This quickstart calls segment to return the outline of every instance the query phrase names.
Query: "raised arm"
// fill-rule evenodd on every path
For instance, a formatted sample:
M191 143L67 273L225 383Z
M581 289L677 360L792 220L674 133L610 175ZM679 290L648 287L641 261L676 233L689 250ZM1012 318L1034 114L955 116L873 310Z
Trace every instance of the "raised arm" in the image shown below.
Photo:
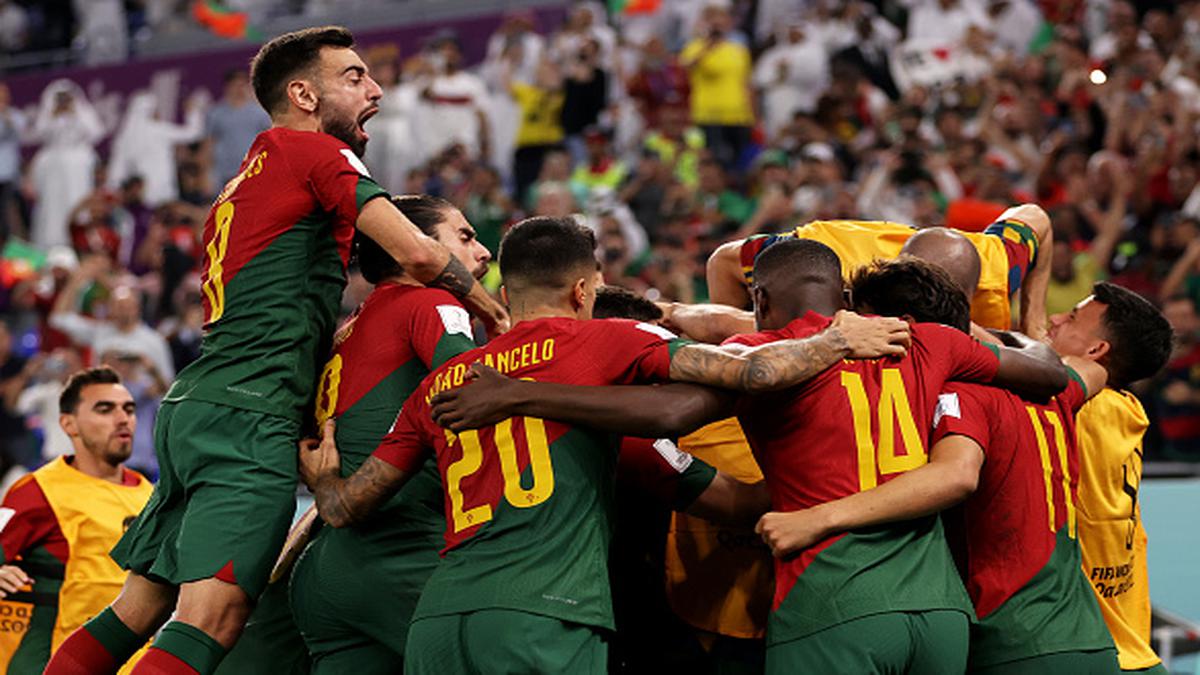
M744 240L738 239L721 245L709 258L706 264L706 277L710 301L714 303L726 305L740 309L748 308L751 300L741 267L740 252Z
M967 436L950 435L937 442L931 450L928 464L907 472L876 487L807 509L793 512L770 512L762 516L756 529L777 557L785 557L809 547L829 537L849 530L922 517L939 512L965 499L976 489L984 458L983 448Z
M688 382L753 393L784 389L804 382L844 358L874 358L904 354L910 340L909 326L904 320L881 317L863 317L848 311L839 311L831 325L824 331L808 338L784 340L738 351L712 345L690 344L678 349L671 359L669 378L675 381Z
M1068 384L1068 372L1057 353L1046 344L1019 333L993 330L992 334L1000 340L1002 346L998 347L999 367L992 384L1035 399L1045 399L1060 393Z
M506 311L476 280L464 264L451 255L439 242L423 233L387 199L373 199L364 206L356 222L358 228L396 259L405 271L424 284L447 290L461 299L468 309L484 323L491 335L507 329L509 319Z
M708 423L731 415L736 398L731 393L691 384L680 384L629 386L584 386L534 382L510 378L487 366L475 363L469 372L471 383L440 393L431 400L434 419L438 424L456 433L493 424L516 415L558 420L569 424L599 428L624 435L651 438L684 435Z
M301 479L313 494L319 514L326 523L336 528L348 526L362 521L382 503L400 489L411 475L374 456L368 458L353 475L346 479L340 478L340 457L334 440L335 422L331 419L325 423L322 440L308 439L301 441L299 448L299 467Z

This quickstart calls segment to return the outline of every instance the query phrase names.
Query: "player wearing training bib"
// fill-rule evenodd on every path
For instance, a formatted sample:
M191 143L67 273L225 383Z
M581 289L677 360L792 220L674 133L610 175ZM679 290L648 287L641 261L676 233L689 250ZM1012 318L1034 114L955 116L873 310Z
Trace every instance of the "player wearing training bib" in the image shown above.
M1067 389L1047 404L1029 403L1008 392L990 387L952 383L940 399L933 442L956 435L970 439L986 458L979 473L977 490L963 505L961 525L965 542L963 576L978 619L971 632L970 671L982 673L1076 672L1116 672L1115 651L1085 577L1081 573L1076 492L1079 480L1079 455L1075 441L1075 415L1088 396L1081 379L1074 375Z
M434 449L446 494L444 559L425 587L410 629L405 668L409 673L512 669L540 672L604 672L606 655L601 635L613 625L606 561L617 441L613 434L530 417L507 418L479 431L450 434L432 423L429 400L439 392L461 386L474 360L513 376L595 384L670 379L707 381L729 387L770 388L790 385L848 354L879 354L899 351L890 343L905 336L902 325L843 314L832 329L807 341L793 341L742 353L680 341L655 326L615 320L580 322L591 315L596 280L595 235L569 218L531 218L511 228L501 245L500 264L506 295L517 322L513 330L480 349L452 360L425 379L406 403L383 444L349 479L339 479L336 447L331 438L301 448L302 475L313 490L323 518L335 527L360 520L406 481Z
M120 590L127 574L108 557L108 551L121 535L126 524L143 508L153 487L143 475L122 466L129 456L136 423L135 403L115 372L105 367L77 372L69 379L60 398L60 424L72 441L73 454L58 458L18 480L6 494L0 512L0 658L0 672L14 675L42 672L52 654L70 633L108 605Z
M251 608L263 590L292 520L296 471L294 451L335 326L350 248L356 227L399 261L415 279L450 289L495 326L504 322L504 314L461 264L396 210L359 160L368 138L362 124L378 110L379 88L352 47L354 38L342 28L320 27L283 35L263 46L250 67L256 96L272 117L273 127L255 138L238 173L217 196L205 224L202 287L206 331L200 357L177 376L156 419L155 442L162 474L149 503L113 551L114 560L133 572L115 605L70 638L48 667L50 673L105 672L128 659L127 635L149 636L172 617L139 667L174 673L211 673L239 636Z
M1127 671L1164 671L1161 661L1150 646L1151 613L1146 562L1146 535L1142 525L1137 495L1141 479L1141 447L1148 422L1140 403L1127 389L1134 382L1154 375L1168 362L1173 334L1170 325L1160 312L1144 298L1122 287L1103 282L1094 285L1093 293L1070 312L1052 316L1049 336L1056 351L1095 361L1107 369L1109 386L1079 411L1078 438L1081 465L1078 512L1078 527L1084 572L1100 604L1101 611L1117 647L1121 669Z
M1049 256L1037 256L1039 250L1049 251L1052 236L1049 220L1044 211L1035 205L1022 205L1008 210L982 233L961 232L977 249L979 260L977 282L963 281L971 296L972 320L985 327L1007 330L1011 327L1010 298L1020 290L1022 302L1022 326L1039 336L1044 329L1044 291L1048 282ZM753 283L754 262L763 250L780 241L796 238L818 241L832 248L842 261L844 277L849 278L854 270L878 259L891 259L900 254L906 243L918 230L910 225L881 221L834 220L809 222L785 233L760 235L725 244L714 253L708 264L708 281L713 302L743 306L748 302L748 289ZM945 264L937 255L919 255L934 263Z

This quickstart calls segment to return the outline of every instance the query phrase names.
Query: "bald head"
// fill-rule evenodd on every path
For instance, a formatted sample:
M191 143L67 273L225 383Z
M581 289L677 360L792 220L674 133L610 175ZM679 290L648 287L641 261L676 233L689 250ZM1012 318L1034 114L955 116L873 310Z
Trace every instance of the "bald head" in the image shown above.
M900 252L938 265L947 271L955 283L966 293L969 298L974 296L980 276L981 264L978 251L971 241L956 231L942 227L932 227L918 231L904 245Z

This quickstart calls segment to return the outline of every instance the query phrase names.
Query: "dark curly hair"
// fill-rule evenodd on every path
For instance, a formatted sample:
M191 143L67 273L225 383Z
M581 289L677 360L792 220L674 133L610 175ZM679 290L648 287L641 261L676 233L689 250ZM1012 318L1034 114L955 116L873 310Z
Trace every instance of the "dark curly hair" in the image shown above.
M662 319L664 313L654 302L623 287L606 285L598 288L592 317L597 319L610 318L619 318L645 322L652 322Z
M856 311L894 317L910 316L917 322L942 323L966 333L970 331L970 306L966 294L941 266L907 255L889 260L879 260L858 269L852 274L851 283L852 296Z
M1170 323L1153 304L1135 292L1108 282L1099 282L1092 287L1094 300L1106 306L1103 316L1103 329L1110 348L1103 360L1112 386L1125 387L1139 380L1153 376L1166 364L1172 350L1173 332Z
M404 195L390 198L393 204L426 235L436 239L437 225L446 220L448 211L455 209L453 204L441 198L428 195ZM374 285L387 277L403 274L403 268L392 256L370 238L360 232L356 232L354 240L354 256L365 279Z

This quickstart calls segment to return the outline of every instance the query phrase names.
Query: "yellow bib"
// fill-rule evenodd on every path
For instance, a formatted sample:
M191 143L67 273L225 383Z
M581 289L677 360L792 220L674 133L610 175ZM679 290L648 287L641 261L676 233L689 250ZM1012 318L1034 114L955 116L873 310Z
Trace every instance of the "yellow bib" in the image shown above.
M751 527L738 528L720 525L681 513L674 513L666 548L666 591L671 606L678 616L691 625L706 631L739 638L763 638L773 595L773 561L769 550ZM740 427L734 417L711 424L679 440L679 447L739 480L752 483L763 478Z
M110 558L109 553L121 537L130 521L141 512L153 490L152 484L139 474L137 486L120 485L87 475L69 465L62 456L33 473L49 504L68 543L69 555L59 596L59 607L51 645L52 654L72 632L101 611L115 599L123 585L127 574ZM136 658L125 667L131 667Z
M1150 646L1151 613L1146 556L1147 537L1142 525L1137 499L1142 473L1142 438L1150 423L1137 397L1127 392L1105 389L1083 407L1077 417L1077 435L1081 467L1078 495L1078 536L1082 551L1083 570L1098 598L1102 614L1116 644L1121 668L1127 670L1148 668L1161 662Z
M838 254L843 266L843 275L848 278L854 270L875 260L896 258L905 242L917 231L909 225L885 221L830 220L826 221L812 221L795 229L796 237L817 241L828 246ZM970 232L959 232L974 244L980 256L981 270L977 291L971 303L973 321L984 327L1006 330L1011 329L1011 304L1008 291L1009 265L1002 240L996 236Z

